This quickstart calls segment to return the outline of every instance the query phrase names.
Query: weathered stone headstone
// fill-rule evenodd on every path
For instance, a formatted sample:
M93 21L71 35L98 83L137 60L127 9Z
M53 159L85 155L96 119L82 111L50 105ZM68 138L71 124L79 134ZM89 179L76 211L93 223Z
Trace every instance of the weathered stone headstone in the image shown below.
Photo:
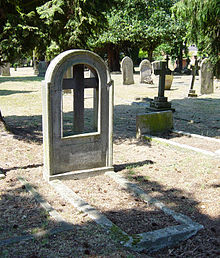
M38 77L44 77L47 69L48 65L46 61L40 61L38 64Z
M162 61L155 61L153 62L152 63L152 68L153 74L155 70L159 70L161 66L160 62Z
M10 72L10 63L5 63L3 67L2 65L1 71L1 75L4 76L10 76L11 75Z
M112 82L107 67L104 62L99 56L92 52L84 50L68 50L58 55L50 64L47 70L43 84L42 96L43 104L43 129L44 163L44 179L49 180L70 176L74 178L99 174L112 169L112 123L113 97ZM63 91L66 89L73 89L73 105L72 134L67 136L64 134L62 105L63 101ZM92 88L95 96L93 106L95 117L93 131L88 133L85 129L85 124L84 91L88 88ZM84 68L86 65L96 77L91 78L85 78ZM63 78L69 67L73 67L73 78Z
M127 56L123 58L122 61L121 65L122 67L123 84L123 85L127 85L134 84L133 67L133 62L131 58Z
M153 98L155 99L154 100L150 102L150 107L158 110L162 110L171 109L171 103L167 101L167 97L164 96L165 84L165 78L167 74L171 74L171 71L167 69L166 61L160 61L160 68L154 70L155 75L160 75L159 80L158 92L158 96Z
M140 83L153 84L153 80L151 76L152 74L152 67L150 61L146 59L144 59L140 64Z
M210 94L214 92L213 79L213 66L209 60L208 59L204 59L201 64L200 73L200 81L201 85L200 92L202 94Z

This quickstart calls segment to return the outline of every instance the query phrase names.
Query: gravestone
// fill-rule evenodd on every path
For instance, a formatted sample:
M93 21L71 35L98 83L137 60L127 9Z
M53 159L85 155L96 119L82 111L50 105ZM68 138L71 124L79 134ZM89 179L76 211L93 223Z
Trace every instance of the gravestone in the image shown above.
M150 61L146 59L144 59L140 64L140 83L153 84L153 80L151 76L152 74L152 67Z
M122 61L121 65L122 69L123 83L123 85L127 85L134 84L133 67L133 62L131 58L127 56L123 58Z
M195 78L198 68L198 63L197 56L193 56L195 57L192 57L190 64L190 67L192 71L191 72L192 77L191 78L190 87L188 95L188 97L197 97L197 95L194 89L193 90L195 79Z
M171 88L173 80L173 74L172 76L171 71L168 66L168 62L170 61L169 57L167 55L166 62L166 69L167 73L165 77L165 88L163 89L168 90ZM161 61L154 61L153 63L152 61L152 66L153 72L155 75L155 70L160 70L161 68Z
M201 85L200 92L202 94L210 94L214 92L213 79L213 66L209 60L208 59L204 59L201 64L200 75L200 81Z
M38 77L44 77L48 66L48 63L45 61L39 61L37 68L38 66Z
M1 67L1 75L4 76L11 76L10 71L10 63L5 63L4 66Z
M164 110L171 109L171 103L167 101L167 97L164 96L165 86L165 76L171 74L171 71L167 69L167 66L166 61L160 61L160 65L159 69L155 69L154 71L155 75L159 75L160 76L159 78L158 95L157 97L154 97L154 100L150 102L150 107L154 109L160 110Z
M153 62L152 63L152 72L154 73L155 70L159 70L161 65L160 62L162 61L155 61Z
M44 157L44 179L49 180L65 177L77 178L96 175L113 169L112 164L112 127L113 117L112 113L113 107L113 85L107 67L102 59L94 53L86 50L69 50L60 54L52 60L47 70L43 84L42 94L43 106L43 135ZM68 123L71 123L71 133L66 135L63 107L64 97L63 91L66 89L73 89L73 111L68 113L71 117ZM86 131L86 124L85 115L87 111L93 112L94 119L92 131ZM86 98L84 96L87 90L93 93L93 107L87 110L84 105ZM73 78L64 78L66 71L73 66ZM95 76L91 78L85 78L85 67L90 69Z

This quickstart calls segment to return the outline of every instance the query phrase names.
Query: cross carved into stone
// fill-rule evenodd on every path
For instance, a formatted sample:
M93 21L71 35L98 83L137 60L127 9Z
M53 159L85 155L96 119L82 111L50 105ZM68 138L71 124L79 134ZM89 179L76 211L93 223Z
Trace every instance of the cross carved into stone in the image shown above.
M74 132L78 133L82 133L84 130L84 89L87 88L92 88L95 90L96 94L94 94L94 97L97 97L98 85L98 79L97 77L91 78L84 78L84 65L81 64L73 66L73 78L69 78L63 79L63 83L62 86L63 90L68 89L74 89ZM97 105L94 105L94 108L97 109ZM94 111L97 112L97 110Z

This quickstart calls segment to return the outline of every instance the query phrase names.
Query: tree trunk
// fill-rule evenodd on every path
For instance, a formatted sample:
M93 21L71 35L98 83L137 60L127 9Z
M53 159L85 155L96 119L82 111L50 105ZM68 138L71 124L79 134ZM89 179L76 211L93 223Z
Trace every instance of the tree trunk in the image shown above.
M151 63L153 60L153 53L154 49L148 49L148 59Z
M110 72L120 71L119 52L118 47L112 44L109 44L107 47L108 63L108 65Z
M183 56L183 43L181 43L179 51L178 62L179 60L179 67L180 73L182 71L183 67L182 68Z

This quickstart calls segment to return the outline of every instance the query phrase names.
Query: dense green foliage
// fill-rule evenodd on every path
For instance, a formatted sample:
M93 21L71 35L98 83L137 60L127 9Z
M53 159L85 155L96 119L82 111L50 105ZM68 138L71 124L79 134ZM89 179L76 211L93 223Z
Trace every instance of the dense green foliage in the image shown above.
M201 53L206 54L215 62L219 61L220 45L220 0L181 0L173 7L173 11L176 17L182 20L186 24L187 32L187 39L193 43L196 43L198 48Z
M108 8L110 8L114 1L82 0L53 0L47 1L43 0L39 1L27 1L11 0L5 1L1 0L1 7L0 12L1 16L0 55L2 60L7 60L12 62L26 54L30 54L31 51L36 50L39 59L42 59L46 53L53 54L53 56L62 51L72 48L86 48L87 44L87 38L91 35L99 32L106 23L106 19L103 12Z
M136 54L134 50L141 48L148 52L148 58L152 61L152 55L155 48L164 42L169 41L175 37L176 25L171 18L171 8L176 1L172 0L155 1L137 0L120 0L116 7L106 13L109 26L103 33L95 38L93 37L90 41L92 47L97 51L101 50L105 53L108 52L108 60L110 54L114 55L114 59L120 52L133 58L132 54ZM111 71L119 68L117 67L112 67L109 63Z

